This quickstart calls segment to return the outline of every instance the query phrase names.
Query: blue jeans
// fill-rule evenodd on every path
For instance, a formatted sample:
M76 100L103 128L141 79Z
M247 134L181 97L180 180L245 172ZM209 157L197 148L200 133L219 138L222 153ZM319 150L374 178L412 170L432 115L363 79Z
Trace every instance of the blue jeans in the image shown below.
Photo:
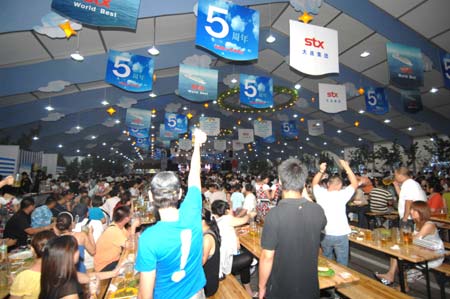
M326 258L333 259L334 261L334 255L336 256L336 261L344 266L348 266L349 247L349 243L348 236L346 235L339 236L325 235L321 243L323 254ZM333 256L333 251L335 252Z

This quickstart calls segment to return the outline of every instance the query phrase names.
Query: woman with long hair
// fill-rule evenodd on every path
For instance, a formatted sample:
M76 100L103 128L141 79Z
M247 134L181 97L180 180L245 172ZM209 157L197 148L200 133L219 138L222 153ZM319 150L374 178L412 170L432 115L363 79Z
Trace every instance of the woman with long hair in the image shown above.
M204 288L206 298L215 294L219 286L220 253L220 233L219 228L214 218L209 210L203 208L202 217L203 243L203 252L202 263L206 278L206 284Z

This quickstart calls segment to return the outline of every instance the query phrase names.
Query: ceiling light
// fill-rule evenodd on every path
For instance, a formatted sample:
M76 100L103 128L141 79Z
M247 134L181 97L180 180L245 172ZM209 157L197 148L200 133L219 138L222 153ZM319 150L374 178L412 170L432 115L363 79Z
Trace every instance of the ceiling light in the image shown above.
M213 104L217 104L217 101L215 100L214 99Z
M100 103L105 106L109 105L109 102L105 100L104 100Z
M151 129L155 129L155 126L153 125L152 124ZM153 137L153 134L152 135Z
M156 56L160 54L160 51L153 45L152 47L148 49L148 53L153 56Z
M88 154L87 157L91 157L91 154Z
M358 138L358 141L362 141L362 138Z
M56 110L50 105L49 105L44 108L48 111L51 111Z
M327 142L323 142L323 145L327 145Z
M392 121L390 119L386 119L385 118L384 123L390 123Z
M58 148L62 148L63 146L64 145L60 144L59 143Z
M268 34L270 35L266 38L266 42L270 44L275 42L276 41L276 37L271 34Z
M92 135L91 138L92 140L96 139L96 136Z
M185 105L183 108L184 111L187 111L188 109Z
M293 118L297 118L298 116L299 115L295 114L294 113Z
M365 58L369 56L370 56L371 53L367 51L365 51L361 53L360 56L360 57Z
M412 127L408 127L407 129L408 131L412 131L414 129Z
M157 97L157 94L153 92L150 92L149 95L149 97L153 98Z
M106 143L104 142L101 144L104 146L106 146Z
M77 51L75 52L71 54L70 53L70 57L74 60L78 62L82 62L84 60L84 56L81 55L79 51Z
M80 153L80 150L78 149L75 151L78 153Z
M116 119L115 122L116 124L120 124L122 122L120 120Z
M74 128L77 130L81 130L82 128L82 127L78 125Z
M236 84L237 83L237 79L233 77L231 80L232 85L233 84Z
M304 148L301 146L298 148L301 150Z
M344 150L341 150L341 153L344 153Z
M342 130L338 129L337 132L338 134L342 133Z
M440 90L437 88L433 87L430 89L430 93L436 93Z
M430 141L434 141L434 138L432 137L431 136Z
M306 137L306 141L309 141L311 139L308 137Z
M39 140L39 137L37 136L35 136L31 139L35 140Z
M294 85L294 88L297 90L301 89L301 84L298 83Z
M361 110L358 111L359 114L364 114L365 112L365 111L361 109Z
M250 117L249 116L248 121L251 121L253 119Z

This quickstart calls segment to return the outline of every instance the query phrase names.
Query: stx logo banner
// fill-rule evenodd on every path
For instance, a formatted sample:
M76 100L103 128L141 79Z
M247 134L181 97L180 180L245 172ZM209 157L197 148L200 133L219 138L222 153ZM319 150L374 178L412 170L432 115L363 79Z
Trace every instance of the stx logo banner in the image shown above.
M332 73L339 73L338 37L338 31L322 27L306 24L294 20L290 20L290 66L305 74L317 76Z
M319 83L319 109L325 112L330 113L335 113L347 110L346 94L346 90L345 85L339 85Z

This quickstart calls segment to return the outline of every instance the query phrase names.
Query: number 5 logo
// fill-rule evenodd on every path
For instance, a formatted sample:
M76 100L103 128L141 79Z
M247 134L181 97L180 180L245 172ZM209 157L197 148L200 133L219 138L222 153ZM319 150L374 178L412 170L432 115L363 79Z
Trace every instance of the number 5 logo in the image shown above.
M377 99L376 94L374 90L369 90L367 93L367 103L372 106L378 105L377 104Z
M251 79L246 79L244 85L245 83L244 93L247 97L251 97L251 98L256 96L257 94L257 89L255 85L251 85L254 84L256 84L256 81ZM249 92L250 91L252 92Z
M227 15L228 14L228 10L214 6L209 6L208 10L207 19L206 21L211 24L216 22L220 24L222 28L220 32L217 32L213 30L211 26L205 26L205 31L213 37L221 39L227 36L229 32L229 26L227 22L222 18L218 16L214 17L213 15L215 12L219 14Z
M443 61L444 66L444 70L446 78L450 80L450 59L446 58L444 58Z
M117 77L124 78L128 77L131 73L131 70L128 64L122 63L120 62L130 62L130 58L121 56L116 56L114 66L116 69L112 70L113 74L117 76ZM123 69L123 73L121 73L117 70L119 69Z
M290 124L285 122L284 124L283 122L283 131L286 133L290 132Z
M176 119L176 115L174 114L169 114L167 119L168 123L168 126L172 128L176 127L177 123Z

